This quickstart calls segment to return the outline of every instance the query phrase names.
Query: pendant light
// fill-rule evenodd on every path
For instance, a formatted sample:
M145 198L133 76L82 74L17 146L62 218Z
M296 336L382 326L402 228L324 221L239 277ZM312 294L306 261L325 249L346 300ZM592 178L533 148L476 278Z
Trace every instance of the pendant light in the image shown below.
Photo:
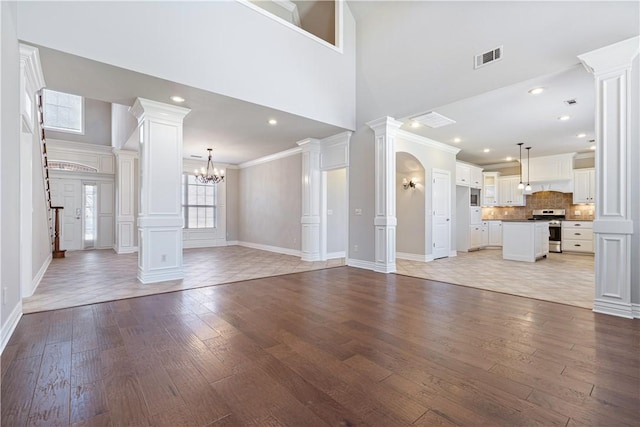
M519 145L520 153L520 159L519 163L520 167L520 181L517 188L522 191L525 187L522 178L522 147L523 143L517 143L518 147Z
M528 163L527 168L528 166L527 175L527 184L525 188L525 191L529 192L533 189L532 188L529 182L530 172L530 160L529 162L530 149L533 147L526 147L527 153L527 161Z

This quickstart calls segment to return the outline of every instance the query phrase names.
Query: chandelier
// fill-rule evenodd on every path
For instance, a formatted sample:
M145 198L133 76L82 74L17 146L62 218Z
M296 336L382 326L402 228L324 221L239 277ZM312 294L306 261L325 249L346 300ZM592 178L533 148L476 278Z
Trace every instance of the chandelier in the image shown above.
M207 164L206 169L204 167L199 170L194 171L196 179L200 182L204 184L212 183L216 184L224 181L225 176L225 172L221 169L219 172L217 168L213 167L212 158L212 148L208 148L207 151L209 152L208 156L208 160Z

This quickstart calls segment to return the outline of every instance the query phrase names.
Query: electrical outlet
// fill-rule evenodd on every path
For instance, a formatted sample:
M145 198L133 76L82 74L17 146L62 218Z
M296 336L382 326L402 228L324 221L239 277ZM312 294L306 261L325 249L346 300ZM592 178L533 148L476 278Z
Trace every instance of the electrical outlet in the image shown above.
M358 208L356 208L355 211L355 215L362 215L362 209Z
M593 210L589 210L588 213L589 215L593 215L594 213L594 211Z
M581 211L579 210L575 210L574 213L575 216L581 216Z
M164 255L161 255L161 260L162 262L166 262L167 258L166 254L162 254Z

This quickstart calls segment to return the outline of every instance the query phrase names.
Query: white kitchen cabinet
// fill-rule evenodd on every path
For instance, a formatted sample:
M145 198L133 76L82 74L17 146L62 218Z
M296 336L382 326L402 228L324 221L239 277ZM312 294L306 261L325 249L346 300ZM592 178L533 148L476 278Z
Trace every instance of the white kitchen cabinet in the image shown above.
M482 205L485 206L494 206L498 205L499 200L498 195L499 190L498 185L499 172L483 172L483 182Z
M531 158L529 163L526 159L522 159L522 169L528 181L532 183L541 182L569 180L573 178L572 174L573 168L573 157L575 153L568 153L557 155Z
M482 225L474 225L469 227L469 249L479 249L482 245Z
M569 252L594 253L594 246L593 223L589 221L562 221L562 252Z
M482 208L478 207L470 207L470 220L469 224L472 225L478 225L482 223Z
M503 259L517 261L534 262L538 259L547 256L549 249L549 221L544 221L513 220L515 221L503 221Z
M576 169L573 173L574 182L573 201L574 204L583 203L594 203L595 199L595 169Z
M470 166L470 184L471 188L482 189L483 183L483 177L482 168L481 168Z
M502 246L502 221L488 221L488 242L487 246Z
M503 206L525 206L525 197L522 190L518 189L518 186L520 182L519 176L508 176L498 178L498 205Z
M481 228L481 247L485 247L489 246L489 228L487 222L483 222L483 224Z
M470 166L462 163L457 162L456 165L456 184L464 186L470 186L471 178L471 171Z

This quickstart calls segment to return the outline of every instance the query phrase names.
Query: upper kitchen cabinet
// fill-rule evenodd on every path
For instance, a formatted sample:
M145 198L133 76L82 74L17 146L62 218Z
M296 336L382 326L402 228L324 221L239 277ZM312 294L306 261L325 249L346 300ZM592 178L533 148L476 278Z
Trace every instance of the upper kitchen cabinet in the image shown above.
M498 178L498 201L500 206L525 206L525 199L523 190L518 189L518 185L520 182L519 176L507 176Z
M574 204L583 203L594 203L595 197L595 169L576 169L573 173L574 181L573 202Z
M524 177L528 177L527 181L531 183L555 181L569 181L573 179L573 158L576 153L568 153L566 154L531 158L529 162L525 159L522 160L522 168Z
M483 172L483 182L482 205L485 206L494 206L498 205L499 201L498 192L499 191L498 184L499 172Z
M468 186L472 188L482 189L482 168L477 167L466 163L456 162L456 185Z

